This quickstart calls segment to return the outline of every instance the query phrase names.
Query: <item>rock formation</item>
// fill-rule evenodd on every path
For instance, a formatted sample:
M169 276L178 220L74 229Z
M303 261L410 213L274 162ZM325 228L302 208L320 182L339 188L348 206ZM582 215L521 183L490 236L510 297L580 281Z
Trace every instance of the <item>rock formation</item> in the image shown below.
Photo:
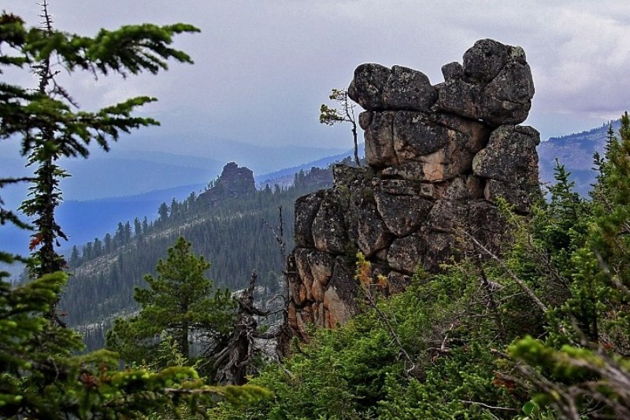
M221 174L212 187L200 195L199 198L212 204L216 202L229 198L234 198L253 193L256 190L253 172L249 169L245 167L240 167L234 162L229 162L224 167Z
M502 197L519 212L527 214L533 199L539 196L536 147L540 136L534 128L516 125L526 120L534 93L532 77L522 49L490 40L480 40L464 54L463 64L451 63L442 67L445 82L433 86L422 72L398 66L389 68L376 64L362 64L356 70L348 91L351 98L365 109L358 119L365 135L367 169L339 165L334 168L334 187L298 198L295 210L295 248L289 258L288 269L290 291L289 322L294 334L305 337L305 324L328 327L344 322L356 312L357 286L354 273L356 251L360 251L370 260L376 272L388 277L388 293L402 291L419 266L432 273L451 258L460 258L474 251L469 235L497 253L505 236L506 226L496 206L497 197Z

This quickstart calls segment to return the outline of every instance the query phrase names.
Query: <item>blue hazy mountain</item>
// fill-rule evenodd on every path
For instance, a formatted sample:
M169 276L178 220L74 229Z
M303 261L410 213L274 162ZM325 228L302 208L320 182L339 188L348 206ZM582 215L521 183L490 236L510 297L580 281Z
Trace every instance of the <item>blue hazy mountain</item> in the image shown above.
M170 203L173 199L180 200L185 199L191 192L200 193L205 187L207 183L200 183L153 191L137 195L82 201L69 200L62 203L57 214L57 219L70 240L61 244L64 250L74 245L79 245L92 240L96 237L102 237L107 233L115 230L118 222L132 221L137 216L140 220L145 216L150 220L156 219L158 206L163 202ZM0 230L0 248L8 252L21 253L26 252L28 241L29 233L9 225Z
M541 143L538 148L539 157L540 177L543 182L553 182L553 170L556 163L556 159L570 171L572 180L576 183L576 188L582 195L586 195L595 181L596 174L593 168L593 156L595 152L602 154L606 143L608 130L611 123L615 135L620 127L620 121L614 121L610 123L605 123L601 126L590 130L558 137L553 137Z
M293 182L293 176L301 170L306 171L314 167L321 168L326 168L333 163L341 161L349 157L353 158L353 150L348 150L345 152L341 153L308 162L303 164L256 176L255 177L256 182L259 187L263 187L268 184L272 186L277 184L281 186L286 186ZM365 155L365 147L364 143L360 143L358 153L361 158Z

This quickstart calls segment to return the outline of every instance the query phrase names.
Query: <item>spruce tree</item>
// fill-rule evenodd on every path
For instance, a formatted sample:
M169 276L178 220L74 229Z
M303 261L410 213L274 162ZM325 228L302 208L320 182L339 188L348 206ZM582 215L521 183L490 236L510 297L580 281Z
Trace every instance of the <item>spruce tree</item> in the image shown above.
M138 218L134 218L134 236L137 237L141 236L142 234L142 226Z
M0 81L0 140L9 141L21 138L21 153L34 168L34 177L0 179L0 187L21 182L31 182L30 197L21 208L33 219L32 226L0 203L0 225L11 223L21 228L34 228L31 247L34 252L29 260L0 251L0 262L9 264L17 261L30 262L34 276L32 281L14 288L6 279L9 273L0 272L0 417L53 419L136 418L155 411L177 410L181 401L188 400L195 411L200 398L209 404L216 393L244 397L262 394L258 390L240 391L212 388L203 384L195 370L187 366L153 373L145 368L120 370L117 355L107 351L78 355L82 347L80 335L49 320L56 319L55 306L67 278L62 257L56 251L57 241L65 236L55 219L55 211L62 198L58 187L60 179L68 174L57 164L62 157L89 156L88 146L94 142L105 149L122 134L143 126L156 125L158 121L131 115L136 108L155 99L147 97L138 97L92 112L78 109L69 94L55 79L58 70L64 70L71 74L82 69L96 75L154 73L167 68L167 59L191 63L189 55L170 47L174 35L199 31L194 26L182 24L159 26L149 24L125 26L115 31L101 30L94 38L54 30L45 0L42 4L44 26L29 28L20 17L6 12L0 13L0 72L10 69L14 71L36 72L40 80L36 90Z
M538 393L531 401L530 408L548 404L554 406L564 418L579 420L586 416L600 418L630 418L630 358L630 343L628 339L630 328L630 203L630 118L626 112L622 117L619 138L610 134L604 158L595 157L600 172L592 196L592 215L583 222L587 229L583 245L572 253L570 262L573 266L570 287L570 297L552 320L554 326L546 342L529 337L516 341L509 349L511 355L522 363L517 365Z

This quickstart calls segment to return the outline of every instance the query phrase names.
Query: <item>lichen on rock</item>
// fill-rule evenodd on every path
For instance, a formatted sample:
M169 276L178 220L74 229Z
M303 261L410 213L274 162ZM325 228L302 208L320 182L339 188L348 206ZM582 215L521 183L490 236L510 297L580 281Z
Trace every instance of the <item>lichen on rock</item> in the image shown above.
M522 49L486 39L478 41L464 54L463 63L451 63L442 67L445 82L433 86L423 72L399 66L389 67L371 63L358 65L348 91L349 96L366 110L358 119L365 136L367 168L357 168L340 165L334 168L334 187L299 198L296 203L295 222L296 248L289 257L290 300L289 323L295 335L304 338L308 322L323 327L333 327L348 320L357 310L357 284L354 275L355 253L360 250L373 265L374 269L388 279L388 294L402 291L418 267L430 272L438 272L444 263L470 254L473 248L458 234L465 231L498 253L506 236L507 225L496 205L499 196L513 205L516 211L527 214L533 201L540 197L536 149L540 136L534 128L516 125L526 120L534 93L531 72Z

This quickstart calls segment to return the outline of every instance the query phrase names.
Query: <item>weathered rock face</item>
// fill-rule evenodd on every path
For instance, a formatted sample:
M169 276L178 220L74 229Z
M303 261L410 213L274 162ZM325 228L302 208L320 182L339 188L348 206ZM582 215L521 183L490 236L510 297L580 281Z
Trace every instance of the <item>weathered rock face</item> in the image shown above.
M374 271L387 277L390 293L401 292L418 267L433 273L452 258L460 258L475 252L470 240L461 240L469 235L498 253L506 235L506 226L495 204L499 196L512 204L517 211L526 214L533 200L539 197L536 145L540 142L538 133L534 128L515 125L526 119L534 92L531 74L522 49L490 40L480 40L464 54L463 64L451 63L442 68L446 82L433 86L422 72L398 66L389 68L376 64L362 64L356 70L348 91L350 96L366 110L358 119L365 133L367 169L339 165L334 168L334 187L307 195L297 200L295 222L296 248L288 259L291 301L289 307L290 325L296 335L304 337L307 323L330 328L344 322L356 312L357 284L353 277L356 252L361 251L372 263Z
M234 162L229 162L224 167L220 176L212 187L207 191L201 194L199 198L207 201L211 203L228 198L233 198L238 197L252 193L256 190L253 172L249 169L245 167L240 167Z
M444 83L438 86L438 96L437 105L439 109L469 118L483 120L487 125L496 127L502 124L517 124L524 121L528 114L534 92L534 87L530 68L526 61L525 54L522 48L504 45L492 40L487 39L478 41L464 54L463 65L460 69L458 62L443 66Z

